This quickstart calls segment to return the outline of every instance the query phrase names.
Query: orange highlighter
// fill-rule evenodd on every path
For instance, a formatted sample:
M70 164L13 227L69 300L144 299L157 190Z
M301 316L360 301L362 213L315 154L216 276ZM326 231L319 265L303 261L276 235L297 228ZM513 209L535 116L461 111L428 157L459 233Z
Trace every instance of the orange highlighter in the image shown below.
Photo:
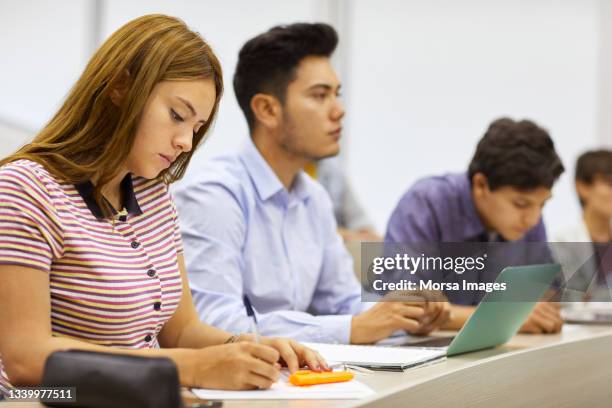
M347 371L327 371L317 372L309 370L299 370L292 374L289 378L290 383L296 386L305 386L329 383L342 382L348 381L354 379L354 374Z

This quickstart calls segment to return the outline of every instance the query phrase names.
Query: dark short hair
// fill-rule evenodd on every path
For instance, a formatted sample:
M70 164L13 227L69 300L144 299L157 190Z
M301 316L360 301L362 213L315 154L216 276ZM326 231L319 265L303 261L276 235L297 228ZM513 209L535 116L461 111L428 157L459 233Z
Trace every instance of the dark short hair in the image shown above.
M507 185L524 191L541 187L552 188L553 184L564 171L564 167L554 148L554 144L547 131L531 121L527 120L515 121L508 118L501 118L492 122L478 144L468 170L470 181L477 172L483 173L486 177L491 191Z
M612 176L612 151L604 149L588 151L579 156L576 163L575 176L575 180L584 182L589 184L593 182L596 175L605 176Z
M603 149L588 151L579 156L576 163L575 174L575 181L581 181L587 184L591 184L594 180L596 176L612 176L612 151ZM584 201L578 196L581 205L584 206Z
M334 28L327 24L321 23L296 23L291 25L277 26L247 41L240 50L238 61L233 80L234 89L239 105L246 117L250 131L254 130L255 118L250 106L251 99L258 93L266 93L274 96L284 103L288 84L295 79L295 71L301 60L309 56L317 56L330 57L338 44L338 36Z

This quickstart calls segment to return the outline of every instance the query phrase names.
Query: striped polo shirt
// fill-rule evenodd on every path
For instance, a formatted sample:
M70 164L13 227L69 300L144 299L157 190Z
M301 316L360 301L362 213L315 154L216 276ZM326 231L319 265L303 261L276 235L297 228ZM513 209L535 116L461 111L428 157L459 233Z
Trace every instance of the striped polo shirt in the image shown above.
M103 219L102 214L92 197L93 185L88 182L76 186L53 176L40 164L27 160L19 160L0 167L0 264L25 266L49 274L52 330L54 336L63 336L105 346L128 348L158 348L157 334L177 309L181 295L181 279L176 256L182 252L182 243L177 220L177 213L167 187L163 182L128 175L121 183L122 194L127 215L116 216L114 220ZM10 387L0 356L0 395Z

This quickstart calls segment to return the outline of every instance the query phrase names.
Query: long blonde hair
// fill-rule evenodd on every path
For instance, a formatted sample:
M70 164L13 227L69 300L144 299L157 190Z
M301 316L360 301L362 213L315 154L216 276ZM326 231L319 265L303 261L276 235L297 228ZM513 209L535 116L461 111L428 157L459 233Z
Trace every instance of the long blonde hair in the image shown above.
M101 190L111 180L117 176L132 147L135 135L145 104L155 85L163 80L190 80L208 78L213 79L216 90L216 98L211 116L194 137L192 151L182 153L169 168L160 173L159 177L167 183L180 179L184 173L195 149L207 133L216 115L223 90L222 70L219 61L210 47L199 34L189 29L182 20L168 16L156 14L140 17L127 23L110 36L93 56L61 107L52 119L37 135L34 140L0 162L0 166L19 159L28 159L40 163L54 175L71 183L78 183L96 178L94 197L107 218L113 213L102 196ZM121 103L117 105L111 99L112 93L118 90L122 92Z

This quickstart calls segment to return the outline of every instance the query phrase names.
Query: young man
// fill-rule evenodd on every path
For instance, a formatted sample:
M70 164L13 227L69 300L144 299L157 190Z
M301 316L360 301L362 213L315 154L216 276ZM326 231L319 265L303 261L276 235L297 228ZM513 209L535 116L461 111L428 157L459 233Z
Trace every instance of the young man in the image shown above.
M605 255L612 242L612 151L603 149L585 152L578 158L575 171L575 187L582 209L582 216L580 221L575 225L564 230L556 236L556 241L571 243L563 245L559 245L560 249L557 253L560 261L568 270L571 276L567 276L568 282L568 288L579 294L582 300L592 300L607 301L611 300L611 292L609 288L612 283L610 276L611 254ZM573 300L579 300L574 295Z
M249 298L257 314L259 330L263 334L281 333L297 339L322 342L371 343L386 337L397 330L419 333L429 332L446 320L449 311L440 303L381 302L373 306L363 304L360 299L360 286L353 272L352 261L336 231L332 203L323 188L303 172L305 164L338 154L344 110L339 98L340 83L329 60L338 40L334 28L325 24L295 24L274 28L248 41L241 49L234 79L234 88L238 102L246 117L251 137L238 152L210 160L203 169L192 173L176 192L191 288L201 319L213 325L235 332L250 331L251 323L243 305L243 295Z
M531 121L516 121L503 117L492 123L479 143L467 173L451 174L423 179L414 184L402 197L390 218L385 238L388 243L487 242L521 241L546 243L546 232L541 216L542 207L551 196L552 186L564 169L547 132ZM545 303L539 303L521 329L525 332L558 332L563 324L557 308ZM473 311L480 298L473 298L467 291L445 293L453 304L451 308L452 318L446 328L460 328ZM483 281L493 281L500 271L496 267L483 271L492 276L482 276ZM544 262L549 259L531 259L524 262L517 260L517 264Z

